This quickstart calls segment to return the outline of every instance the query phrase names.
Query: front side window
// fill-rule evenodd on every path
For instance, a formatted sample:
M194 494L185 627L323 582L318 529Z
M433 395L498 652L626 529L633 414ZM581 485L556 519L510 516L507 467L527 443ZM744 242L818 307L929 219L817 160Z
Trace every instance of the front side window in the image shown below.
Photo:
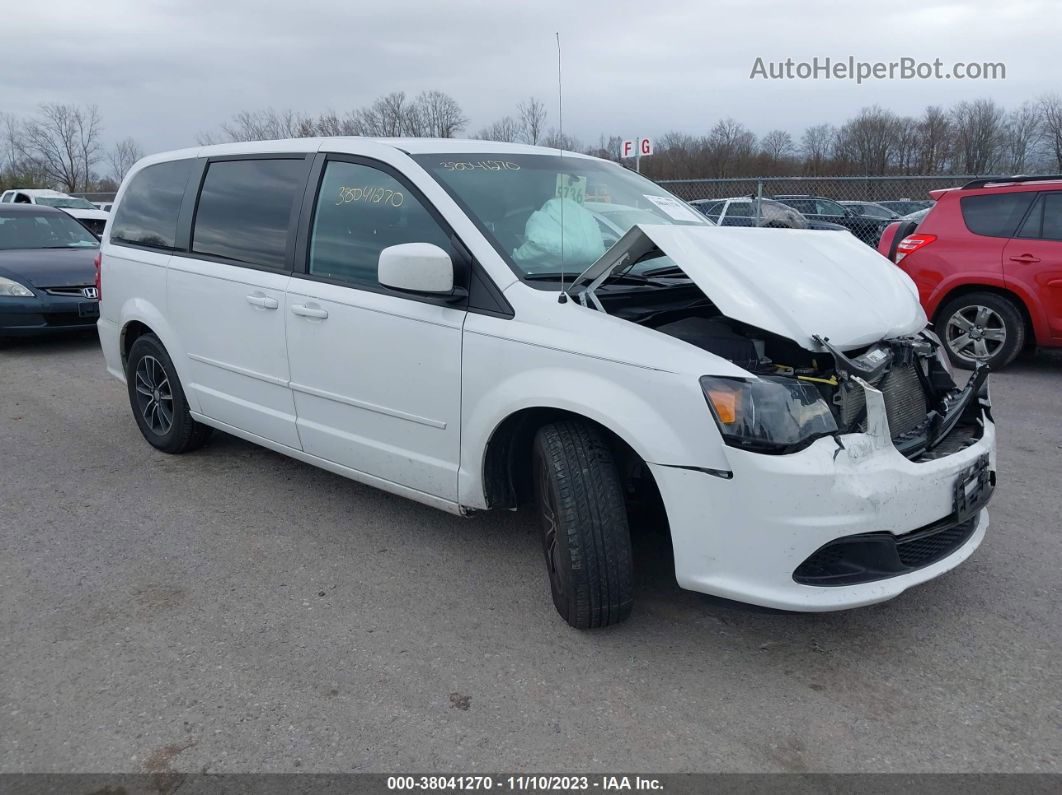
M977 235L1000 237L1011 237L1036 195L1035 192L1019 192L988 194L964 197L960 199L961 212L965 223L970 232Z
M63 213L53 213L48 211L34 212L16 212L10 210L0 212L0 249L35 249L96 248L99 242L87 229L71 217Z
M293 159L248 159L212 162L208 167L198 202L192 237L192 252L267 268L282 270L286 268L286 255L292 210L302 193L306 165L303 158Z
M184 196L187 183L195 163L191 158L161 163L145 167L134 175L124 194L111 223L110 240L117 243L129 243L141 246L171 250L175 247L179 212Z
M648 180L616 164L578 156L495 153L427 154L413 156L456 201L520 278L549 278L582 272L636 223L700 226L712 226L707 217Z
M309 274L357 286L376 286L380 251L387 247L407 243L432 243L452 255L450 237L439 225L418 198L404 185L389 174L371 166L332 160L326 166L318 196L310 239Z

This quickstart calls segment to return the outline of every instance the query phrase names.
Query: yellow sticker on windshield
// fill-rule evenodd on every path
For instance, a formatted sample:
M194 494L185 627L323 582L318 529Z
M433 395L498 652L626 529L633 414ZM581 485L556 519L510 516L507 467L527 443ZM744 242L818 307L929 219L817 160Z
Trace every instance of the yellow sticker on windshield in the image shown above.
M586 194L587 180L586 176L575 176L563 174L557 174L555 198L567 198L581 204L584 202Z

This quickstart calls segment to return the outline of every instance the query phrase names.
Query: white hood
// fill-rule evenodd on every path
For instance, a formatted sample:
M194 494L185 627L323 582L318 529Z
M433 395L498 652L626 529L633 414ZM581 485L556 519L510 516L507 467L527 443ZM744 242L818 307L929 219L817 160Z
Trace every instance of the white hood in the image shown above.
M578 279L575 287L586 286L590 293L615 270L625 270L631 263L656 248L664 253L696 283L725 317L789 338L808 350L821 349L812 336L826 338L838 349L852 349L884 339L918 332L928 324L913 282L901 269L851 234L825 231L670 225L635 225Z

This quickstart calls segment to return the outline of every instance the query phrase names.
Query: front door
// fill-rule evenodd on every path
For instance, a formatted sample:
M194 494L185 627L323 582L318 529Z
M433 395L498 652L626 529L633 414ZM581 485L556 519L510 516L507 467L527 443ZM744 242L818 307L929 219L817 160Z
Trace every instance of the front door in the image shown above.
M425 242L438 245L455 257L450 234L412 187L387 168L361 160L336 158L326 161L309 229L304 273L295 273L288 288L285 308L291 388L294 395L299 434L306 452L376 478L455 502L460 451L461 346L465 306L396 292L382 287L376 278L380 250L400 243Z

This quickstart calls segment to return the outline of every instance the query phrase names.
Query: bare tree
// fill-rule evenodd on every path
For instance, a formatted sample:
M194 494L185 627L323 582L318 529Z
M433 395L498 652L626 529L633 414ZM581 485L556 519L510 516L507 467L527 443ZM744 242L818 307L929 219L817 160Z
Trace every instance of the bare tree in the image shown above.
M918 147L917 170L922 174L932 174L944 171L948 164L951 155L953 128L949 114L939 106L928 106L918 122Z
M507 115L480 130L475 136L477 139L509 143L517 142L520 138L521 134L521 130L520 123L511 116Z
M579 151L579 144L576 138L555 128L550 128L548 132L544 135L538 143L542 146L569 151Z
M766 133L760 141L760 151L771 164L776 165L792 155L794 151L792 136L788 132L776 129Z
M547 113L544 104L533 96L518 105L518 112L522 129L523 140L528 144L537 145L545 133L545 124Z
M99 139L102 129L98 107L55 104L42 104L37 117L22 122L12 134L11 141L16 157L31 163L52 182L68 192L73 192L86 188L93 168L100 158L101 145Z
M835 146L839 157L861 174L870 175L882 175L887 173L896 151L896 132L897 120L894 114L875 105L862 109L856 117L846 122L839 130Z
M414 113L420 128L415 131L411 128L407 134L439 138L452 138L466 126L468 122L456 100L447 94L436 89L420 93L414 102Z
M1039 145L1043 137L1043 126L1039 108L1035 103L1025 102L1009 114L1006 121L1005 138L1005 167L1013 174L1023 173L1037 156Z
M738 164L751 158L756 149L756 136L741 123L731 118L718 121L709 134L707 140L707 154L710 160L710 173L717 177L726 177L736 174Z
M134 139L126 138L117 142L108 154L107 159L111 168L110 177L115 183L120 184L128 171L137 161L143 157L143 151Z
M1005 128L1005 110L991 99L982 99L971 102L961 102L952 111L955 139L956 166L963 174L983 174L995 168L1004 144Z
M1055 162L1055 171L1062 171L1062 95L1056 94L1043 95L1039 101L1042 117L1043 131L1049 148Z
M821 175L830 156L836 134L835 129L829 124L820 124L808 128L804 133L801 140L801 151L804 161L805 171L812 176Z

